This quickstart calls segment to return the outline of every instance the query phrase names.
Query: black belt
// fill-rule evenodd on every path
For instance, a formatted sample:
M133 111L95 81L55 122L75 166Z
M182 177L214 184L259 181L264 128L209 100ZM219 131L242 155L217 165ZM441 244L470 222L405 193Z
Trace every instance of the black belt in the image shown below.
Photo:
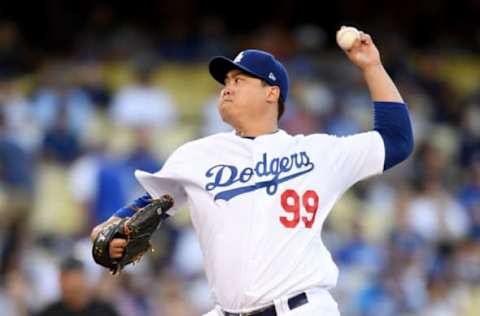
M225 316L277 316L275 305L271 305L269 306L259 310L245 313L232 313L224 311ZM308 299L305 293L303 292L299 294L290 298L289 298L287 302L290 310L292 310L298 307L308 303Z

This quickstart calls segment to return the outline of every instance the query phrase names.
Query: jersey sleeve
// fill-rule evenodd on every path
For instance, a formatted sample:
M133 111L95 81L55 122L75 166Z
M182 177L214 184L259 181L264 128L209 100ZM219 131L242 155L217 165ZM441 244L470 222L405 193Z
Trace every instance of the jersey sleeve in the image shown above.
M138 170L135 171L135 177L144 189L154 198L158 198L165 194L168 194L172 196L174 200L174 206L167 212L170 216L176 214L181 207L187 202L187 196L183 185L184 183L182 179L182 168L186 167L182 163L181 151L177 151L172 154L162 168L157 173L149 173L144 171Z
M376 131L372 131L344 137L331 136L332 145L332 149L335 154L332 162L335 172L338 176L337 178L340 182L340 186L346 189L359 181L374 175L381 174L383 170L385 155L385 147L381 135Z

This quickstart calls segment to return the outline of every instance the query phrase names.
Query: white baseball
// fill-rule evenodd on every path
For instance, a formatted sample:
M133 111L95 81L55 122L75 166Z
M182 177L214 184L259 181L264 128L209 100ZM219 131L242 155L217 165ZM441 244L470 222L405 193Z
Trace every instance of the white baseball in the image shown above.
M354 27L342 27L337 33L336 38L338 45L344 50L349 50L360 36L360 32Z

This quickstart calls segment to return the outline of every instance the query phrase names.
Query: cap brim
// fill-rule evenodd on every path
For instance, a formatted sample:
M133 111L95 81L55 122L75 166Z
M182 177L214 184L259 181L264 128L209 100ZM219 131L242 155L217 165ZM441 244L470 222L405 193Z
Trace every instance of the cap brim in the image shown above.
M209 64L209 71L213 78L221 84L225 84L225 79L228 72L232 70L237 69L242 71L255 77L260 77L250 70L242 66L235 63L231 60L223 56L217 56L212 59Z

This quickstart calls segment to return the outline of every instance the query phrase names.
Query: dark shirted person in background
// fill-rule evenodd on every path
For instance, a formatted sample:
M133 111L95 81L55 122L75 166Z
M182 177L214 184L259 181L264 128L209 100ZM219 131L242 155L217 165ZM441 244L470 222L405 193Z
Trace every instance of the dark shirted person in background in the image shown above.
M57 301L49 305L42 311L35 316L120 316L108 303L97 301L92 297L92 292L87 285L85 268L82 262L72 257L68 257L61 263L60 270L60 278L61 298Z

